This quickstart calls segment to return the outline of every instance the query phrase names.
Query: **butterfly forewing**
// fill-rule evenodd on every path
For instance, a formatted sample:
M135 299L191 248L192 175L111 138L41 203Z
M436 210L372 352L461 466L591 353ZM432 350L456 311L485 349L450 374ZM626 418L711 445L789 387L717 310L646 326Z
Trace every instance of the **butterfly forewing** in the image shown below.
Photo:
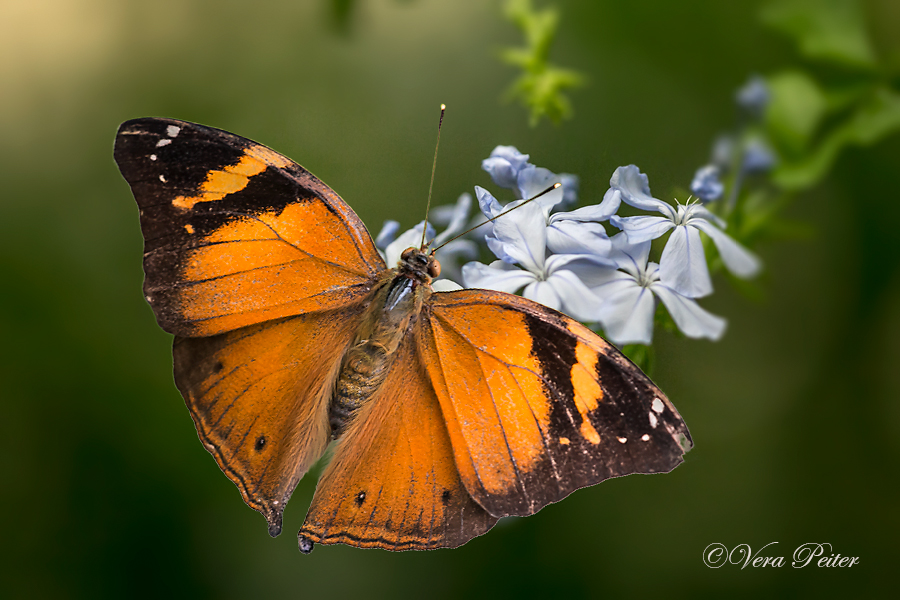
M354 303L369 291L373 278L385 267L361 221L333 191L293 161L261 145L216 129L170 119L139 119L122 124L116 140L115 157L138 202L145 241L145 294L164 330L183 336L213 335L275 318L330 309Z

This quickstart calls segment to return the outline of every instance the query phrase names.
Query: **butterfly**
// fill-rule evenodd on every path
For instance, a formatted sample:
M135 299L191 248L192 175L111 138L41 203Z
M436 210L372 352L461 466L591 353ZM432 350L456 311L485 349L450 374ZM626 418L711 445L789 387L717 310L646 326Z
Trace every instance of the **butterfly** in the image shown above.
M317 543L400 550L456 547L488 531L502 516L532 514L580 488L625 474L669 472L692 446L689 432L673 404L634 364L590 329L561 313L518 296L487 290L433 291L431 284L441 266L425 248L407 248L397 265L386 265L361 220L333 190L293 161L264 146L221 130L173 119L143 118L121 124L113 155L137 202L144 241L144 294L162 328L173 335L174 375L202 442L251 507L265 516L271 536L281 533L283 509L300 479L336 439L333 457L322 474L297 541L305 554Z

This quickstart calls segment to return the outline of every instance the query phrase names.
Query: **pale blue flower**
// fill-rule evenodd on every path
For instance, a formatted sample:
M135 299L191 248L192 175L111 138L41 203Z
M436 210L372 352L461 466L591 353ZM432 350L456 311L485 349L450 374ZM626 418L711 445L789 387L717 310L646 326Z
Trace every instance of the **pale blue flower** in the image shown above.
M741 167L742 171L747 174L755 174L767 172L774 167L777 161L773 152L763 141L753 138L745 144Z
M712 286L699 231L706 233L716 246L725 266L736 276L746 278L756 275L761 267L759 260L748 250L736 242L719 228L725 225L723 221L698 203L672 206L651 196L647 177L634 164L616 169L610 181L611 189L621 192L622 201L637 208L661 212L663 216L611 217L610 222L624 231L630 243L639 243L655 239L673 229L660 259L660 281L688 298L701 297L712 293Z
M707 312L694 301L661 281L659 264L648 262L651 242L647 241L631 245L625 233L612 237L613 250L611 255L616 265L612 268L599 268L585 281L603 301L599 313L599 320L607 337L617 344L639 343L648 345L652 341L654 318L658 300L662 301L677 326L687 337L717 340L723 335L726 323L724 319Z
M600 301L578 277L599 265L612 265L606 257L588 254L555 254L547 257L547 233L549 229L545 224L543 209L535 203L529 203L494 222L494 241L501 247L505 260L496 261L490 265L474 262L467 263L462 270L465 287L491 289L513 293L524 287L523 296L555 309L560 310L581 321L596 321ZM511 265L516 262L521 268Z
M698 169L695 174L691 184L691 190L702 202L706 203L717 200L721 197L724 191L724 185L720 179L720 171L717 166L710 164Z
M620 194L608 191L601 204L582 207L570 212L550 212L557 204L563 202L564 193L558 188L533 201L540 208L540 212L530 211L526 215L533 215L534 222L530 224L521 223L524 232L544 226L546 230L546 247L550 252L568 254L588 254L605 256L610 248L608 235L600 221L608 220L617 211L620 204ZM490 228L484 239L488 246L497 257L509 263L516 262L504 246L520 244L523 238L516 236L502 239L495 234L492 223L484 228ZM487 218L494 218L505 210L511 209L523 201L514 201L503 207L491 193L476 185L476 194L482 211ZM558 180L557 176L544 169L531 169L528 175L530 180L527 189L530 197L543 191ZM523 210L519 209L511 212L509 218ZM523 214L516 217L519 222L527 217Z
M736 92L735 97L736 103L749 114L755 118L761 117L769 103L771 95L768 86L763 78L755 74Z
M538 194L557 182L562 183L562 188L551 193L542 201L550 206L558 205L569 206L576 203L579 184L578 176L566 173L555 174L546 169L538 167L528 162L529 155L520 153L514 146L497 146L492 152L489 158L482 161L482 169L489 173L493 181L499 186L513 191L516 199L526 199Z
M734 154L736 145L733 137L726 134L722 134L715 139L712 148L710 162L719 168L722 173L728 172L733 167Z
M492 179L498 186L509 189L517 190L518 182L518 174L525 166L529 166L529 155L520 153L514 146L496 146L489 158L482 161L482 169L489 173Z
M447 226L444 230L434 238L431 247L437 247L463 232L467 227L469 215L473 200L471 194L465 193L460 196L455 204L439 206L432 210L432 215L435 223ZM457 282L462 281L461 266L464 262L476 259L479 252L477 243L471 239L459 238L448 243L437 250L435 256L440 263L442 268L441 278Z

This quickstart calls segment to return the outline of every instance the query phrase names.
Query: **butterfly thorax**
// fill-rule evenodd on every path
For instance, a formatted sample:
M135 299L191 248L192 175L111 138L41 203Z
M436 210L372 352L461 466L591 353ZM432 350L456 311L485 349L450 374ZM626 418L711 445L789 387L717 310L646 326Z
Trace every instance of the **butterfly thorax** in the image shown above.
M353 343L345 353L335 387L335 392L329 407L329 417L333 438L340 437L356 411L375 395L384 382L402 340L420 312L426 296L430 294L431 273L438 272L437 261L418 250L411 248L405 252L397 268L387 272L374 291L374 297L367 310Z

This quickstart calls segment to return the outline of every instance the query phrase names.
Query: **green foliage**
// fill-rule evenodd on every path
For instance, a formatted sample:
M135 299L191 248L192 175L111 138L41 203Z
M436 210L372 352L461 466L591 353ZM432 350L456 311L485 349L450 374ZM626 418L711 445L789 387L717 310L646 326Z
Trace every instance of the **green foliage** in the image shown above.
M506 0L504 4L504 15L524 33L526 46L503 49L501 53L501 60L522 70L521 75L512 83L505 96L508 101L517 100L530 111L530 126L536 126L544 116L556 123L572 115L571 104L563 92L583 85L584 77L575 71L554 66L548 59L550 48L558 26L560 12L553 6L538 11L532 5L531 0Z
M873 68L876 63L875 53L865 27L864 13L858 0L774 0L764 8L761 15L763 22L793 38L802 54L809 58L831 62L853 68Z
M875 86L847 115L821 136L819 142L811 152L792 162L786 161L773 175L774 182L785 189L803 189L814 185L824 177L842 149L848 145L870 145L900 129L900 94L894 91L881 86Z
M766 6L762 14L763 22L791 37L804 55L828 68L842 70L843 76L819 82L807 73L795 70L784 71L768 78L772 99L764 126L780 157L780 166L773 175L773 183L786 190L802 190L815 185L826 175L843 148L849 145L872 145L900 128L900 91L892 89L890 77L882 75L890 69L876 55L865 25L865 14L860 0L776 0Z

